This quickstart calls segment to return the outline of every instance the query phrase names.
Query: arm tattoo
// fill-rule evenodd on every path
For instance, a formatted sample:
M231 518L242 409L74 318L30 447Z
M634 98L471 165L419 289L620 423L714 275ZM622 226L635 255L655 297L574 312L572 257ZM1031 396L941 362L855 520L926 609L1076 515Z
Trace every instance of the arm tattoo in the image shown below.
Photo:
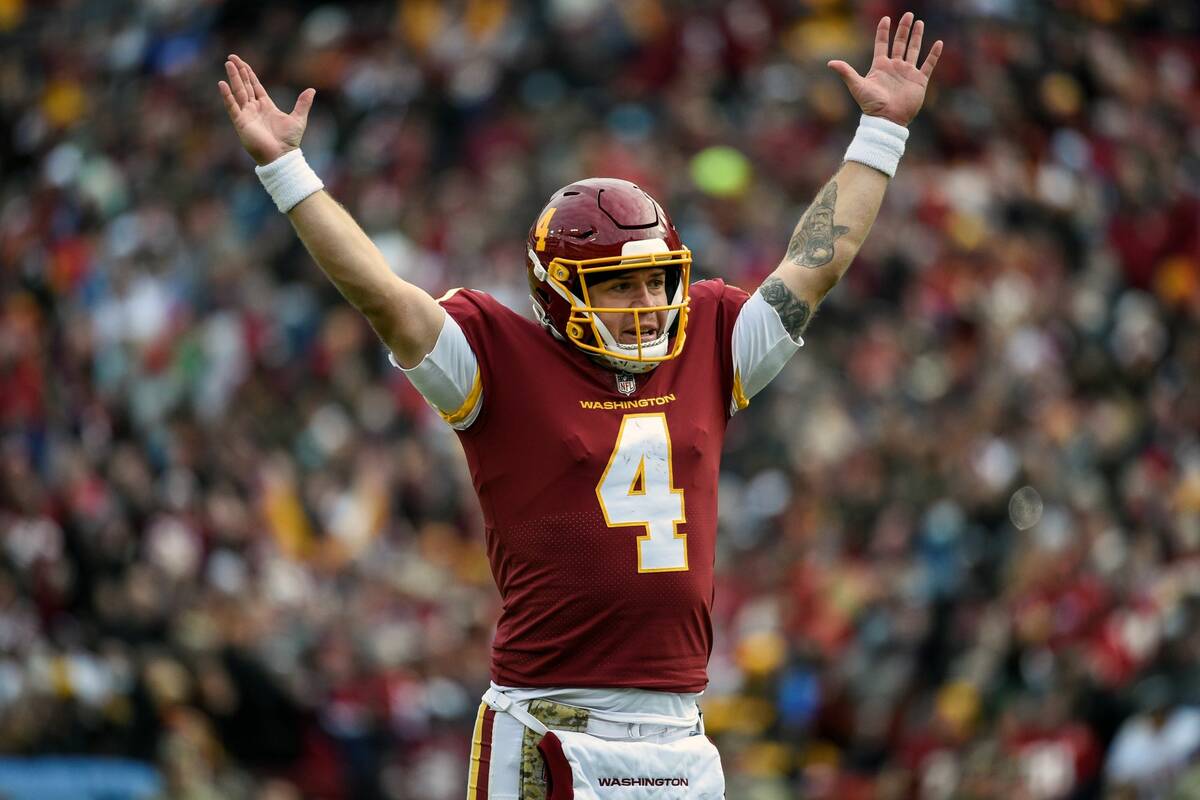
M796 296L779 278L770 277L759 287L759 292L764 298L777 312L786 329L793 339L799 337L807 327L812 315L812 311L808 303Z
M836 240L849 232L849 227L834 224L834 209L836 204L838 187L836 181L831 180L822 191L820 195L808 209L797 226L789 243L787 258L798 266L817 268L830 263L834 257L834 248Z

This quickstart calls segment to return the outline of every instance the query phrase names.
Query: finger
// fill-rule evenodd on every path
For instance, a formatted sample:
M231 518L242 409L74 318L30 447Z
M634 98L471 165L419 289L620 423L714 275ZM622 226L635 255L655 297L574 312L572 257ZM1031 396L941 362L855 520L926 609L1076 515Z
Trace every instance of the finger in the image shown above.
M238 113L240 109L228 84L224 81L219 81L218 86L226 108L231 120L236 119Z
M249 68L249 64L242 58L236 54L231 54L229 58L235 65L240 71L244 68Z
M306 121L308 115L315 97L316 90L310 87L304 90L299 96L291 115L298 118L302 121Z
M941 54L943 49L943 44L942 40L938 40L933 44L925 61L920 70L928 79L931 76Z
M827 62L827 66L840 76L852 93L862 79L860 75L846 62L839 60L832 60Z
M897 28L896 35L892 47L892 58L903 59L905 55L909 36L909 31L911 27L914 16L912 12L906 12L901 18Z
M230 86L237 103L239 107L243 106L248 100L247 91L240 74L236 66L232 60L227 60L225 64Z
M256 99L263 100L269 100L269 97L253 69L246 61L240 59L240 64L244 69L245 73L249 76L250 84Z
M252 83L248 66L243 62L239 67L239 71L249 97L252 100L256 98L252 85Z
M887 52L890 28L890 17L884 16L880 21L877 27L873 55L873 59L887 58Z
M912 34L907 49L907 53L904 60L915 67L918 59L922 42L924 25L923 21L917 20L912 29Z

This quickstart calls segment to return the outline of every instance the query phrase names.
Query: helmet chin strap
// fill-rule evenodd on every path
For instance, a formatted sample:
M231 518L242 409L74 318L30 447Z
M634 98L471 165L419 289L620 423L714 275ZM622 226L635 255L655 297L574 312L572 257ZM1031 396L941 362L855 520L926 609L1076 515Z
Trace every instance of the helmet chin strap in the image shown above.
M539 302L531 296L530 298L535 316L537 320L554 338L560 341L566 341L565 337L555 328L552 322Z

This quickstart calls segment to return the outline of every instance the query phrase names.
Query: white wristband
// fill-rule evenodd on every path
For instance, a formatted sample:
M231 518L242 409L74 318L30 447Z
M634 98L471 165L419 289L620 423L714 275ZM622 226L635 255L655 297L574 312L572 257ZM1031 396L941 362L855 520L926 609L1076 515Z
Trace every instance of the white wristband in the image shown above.
M880 117L870 116L863 114L855 135L844 156L844 161L853 161L867 165L884 173L890 177L894 176L899 161L905 150L905 145L909 132L906 127Z
M286 213L305 198L325 187L322 181L307 163L300 149L296 149L286 153L268 164L256 167L255 171L263 185L281 212Z

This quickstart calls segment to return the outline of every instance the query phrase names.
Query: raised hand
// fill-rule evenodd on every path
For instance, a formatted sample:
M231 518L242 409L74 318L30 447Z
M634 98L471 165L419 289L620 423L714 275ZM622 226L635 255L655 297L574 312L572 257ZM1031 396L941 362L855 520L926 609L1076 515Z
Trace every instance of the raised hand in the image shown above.
M906 126L916 115L923 103L928 82L943 49L943 43L940 39L934 43L921 67L916 68L922 42L924 23L919 20L914 23L914 13L906 12L898 24L890 58L888 52L890 18L886 16L881 19L877 27L872 64L866 76L860 76L846 61L830 60L827 65L842 78L864 114L881 117Z
M219 88L232 123L243 146L259 165L267 164L300 145L315 94L315 88L305 89L299 96L291 113L285 113L275 106L249 65L236 55L230 55L224 65L230 82L219 81Z

